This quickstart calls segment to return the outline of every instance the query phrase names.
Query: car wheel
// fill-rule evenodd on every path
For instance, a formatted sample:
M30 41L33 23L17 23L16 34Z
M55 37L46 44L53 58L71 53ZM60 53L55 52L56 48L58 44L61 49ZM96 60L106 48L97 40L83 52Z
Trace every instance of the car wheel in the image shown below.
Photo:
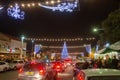
M7 70L6 66L3 70L3 72L6 72Z

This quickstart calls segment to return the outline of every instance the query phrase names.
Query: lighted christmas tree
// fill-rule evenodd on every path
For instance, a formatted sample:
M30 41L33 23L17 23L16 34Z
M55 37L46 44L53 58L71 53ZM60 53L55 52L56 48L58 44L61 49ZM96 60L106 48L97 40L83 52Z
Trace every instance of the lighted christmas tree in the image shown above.
M63 59L67 59L68 57L68 53L66 43L65 41L63 46L61 58Z

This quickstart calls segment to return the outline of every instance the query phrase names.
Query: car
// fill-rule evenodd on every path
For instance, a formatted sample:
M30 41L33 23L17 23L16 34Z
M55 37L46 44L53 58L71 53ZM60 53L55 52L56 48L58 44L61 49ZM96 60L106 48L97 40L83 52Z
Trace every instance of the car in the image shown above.
M23 68L24 62L23 60L15 60L13 61L10 63L9 62L10 68L11 69L16 70L21 68L22 66Z
M73 68L73 75L76 76L77 75L79 71L83 69L83 64L84 66L85 61L78 61L80 62L76 62Z
M8 70L9 70L9 66L7 62L1 61L0 62L0 72L4 72Z
M81 70L78 74L76 78L76 80L120 80L120 70L114 69L87 69L85 70Z
M60 72L65 72L65 68L64 64L60 63L62 62L56 61L58 62L54 62L52 67L53 71L55 71L59 73L59 72L62 73Z
M79 71L83 69L83 66L85 62L79 62L75 63L75 64L73 68L73 75L76 76L79 72Z
M16 80L57 80L55 79L56 77L56 73L49 69L48 71L46 68L46 64L42 62L41 63L35 62L27 62L29 63L25 63L25 64L20 70L19 68L18 75L18 79Z

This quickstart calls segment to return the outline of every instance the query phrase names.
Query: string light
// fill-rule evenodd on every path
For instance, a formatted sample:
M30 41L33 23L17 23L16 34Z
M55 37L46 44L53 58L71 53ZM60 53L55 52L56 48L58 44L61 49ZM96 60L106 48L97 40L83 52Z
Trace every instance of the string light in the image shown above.
M48 0L47 2L46 0L45 4L49 4Z
M42 5L40 4L42 3L38 3L38 6Z
M60 3L60 0L56 1L59 3Z
M73 38L69 39L65 38L61 39L53 39L49 38L51 39L47 38L39 39L41 38L37 39L39 38L26 38L26 40L33 40L46 41L57 41L55 42L59 41L57 42L62 41L77 41L90 40L95 40L95 38L83 38L85 39L81 38Z
M25 7L25 4L21 4L22 7Z
M26 5L29 7L32 5L28 4Z
M35 3L32 3L33 8L35 5Z
M44 48L49 48L47 47L52 48L64 48L61 46L41 46ZM81 46L67 46L67 48L77 48L86 47L88 45L84 46L85 45Z
M56 2L52 1L51 0L51 4L54 4Z

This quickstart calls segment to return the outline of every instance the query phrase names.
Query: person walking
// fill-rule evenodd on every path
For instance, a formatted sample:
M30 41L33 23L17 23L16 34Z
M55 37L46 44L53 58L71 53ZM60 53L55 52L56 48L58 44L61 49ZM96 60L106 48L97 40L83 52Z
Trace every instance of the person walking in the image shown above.
M113 69L118 69L118 62L119 62L117 58L115 57L117 56L113 56L112 62L111 65Z

